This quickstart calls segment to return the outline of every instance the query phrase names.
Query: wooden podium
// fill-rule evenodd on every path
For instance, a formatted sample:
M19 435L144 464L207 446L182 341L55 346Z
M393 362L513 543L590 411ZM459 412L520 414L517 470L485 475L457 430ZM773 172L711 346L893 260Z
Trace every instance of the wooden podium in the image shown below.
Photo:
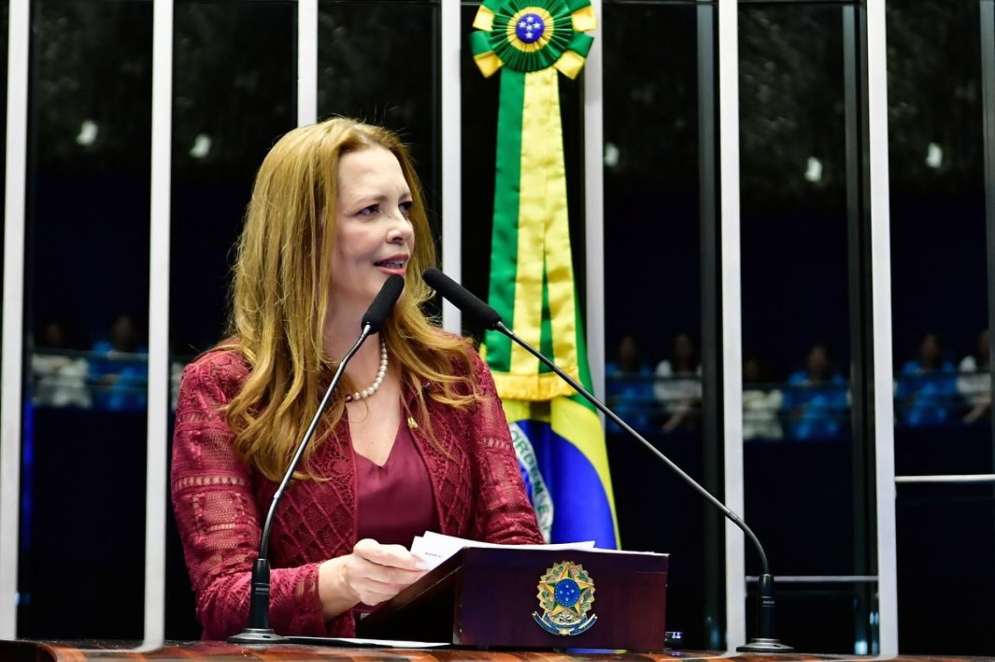
M539 548L509 548L467 547L357 623L357 636L368 638L444 642L477 648L542 649L624 649L636 651L664 651L668 555L594 550L550 550Z

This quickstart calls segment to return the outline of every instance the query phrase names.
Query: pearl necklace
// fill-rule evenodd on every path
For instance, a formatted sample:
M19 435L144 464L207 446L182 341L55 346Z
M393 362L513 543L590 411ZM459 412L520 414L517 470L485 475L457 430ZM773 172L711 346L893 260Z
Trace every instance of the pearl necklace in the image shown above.
M375 394L381 386L385 378L388 366L388 351L385 341L381 338L381 360L379 369L376 378L371 386L361 391L346 395L345 401L348 403L368 398Z

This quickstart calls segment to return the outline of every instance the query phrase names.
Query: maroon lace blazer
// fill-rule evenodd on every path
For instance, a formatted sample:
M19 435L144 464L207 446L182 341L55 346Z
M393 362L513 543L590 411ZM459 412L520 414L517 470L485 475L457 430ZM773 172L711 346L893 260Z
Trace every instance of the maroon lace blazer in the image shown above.
M233 433L225 421L224 407L241 388L251 369L237 353L219 351L204 355L185 369L180 389L173 446L171 480L172 500L205 639L222 639L241 630L248 622L250 571L257 554L262 522L277 486L239 461L233 451ZM444 454L423 435L424 426L412 426L414 442L429 471L441 533L497 543L531 544L543 542L525 491L504 415L489 370L474 353L475 369L484 401L464 412L427 400L434 433ZM278 508L270 537L271 586L270 625L280 634L354 636L355 624L351 611L327 622L323 618L317 587L318 565L325 560L350 553L357 540L357 486L355 464L347 422L343 419L333 436L313 452L312 471L328 480L291 483ZM415 395L409 387L403 395L410 404Z

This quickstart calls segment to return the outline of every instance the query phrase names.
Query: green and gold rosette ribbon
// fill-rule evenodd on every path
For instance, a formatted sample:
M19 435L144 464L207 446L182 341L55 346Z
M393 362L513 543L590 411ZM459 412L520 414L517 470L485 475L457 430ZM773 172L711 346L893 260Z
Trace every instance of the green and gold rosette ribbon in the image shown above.
M539 72L554 68L572 79L579 75L594 39L585 32L596 28L596 20L590 0L484 0L478 11L473 26L477 31L471 34L471 45L475 61L485 77L491 76L503 66L509 70L524 74Z
M580 73L594 38L584 33L597 27L590 0L484 0L476 16L470 42L475 61L486 78L501 70L493 237L489 301L516 332L579 381L586 367L571 257L561 116L557 71L573 79ZM536 402L571 395L574 391L528 353L497 332L488 332L485 339L486 355L502 398Z

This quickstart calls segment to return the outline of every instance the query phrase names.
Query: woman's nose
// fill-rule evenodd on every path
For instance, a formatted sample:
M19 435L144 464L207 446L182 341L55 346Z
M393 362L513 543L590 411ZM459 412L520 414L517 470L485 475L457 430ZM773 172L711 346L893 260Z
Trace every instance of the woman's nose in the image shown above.
M392 222L391 228L388 232L387 239L389 243L405 244L411 238L413 231L411 224L407 220L402 218L400 222Z

